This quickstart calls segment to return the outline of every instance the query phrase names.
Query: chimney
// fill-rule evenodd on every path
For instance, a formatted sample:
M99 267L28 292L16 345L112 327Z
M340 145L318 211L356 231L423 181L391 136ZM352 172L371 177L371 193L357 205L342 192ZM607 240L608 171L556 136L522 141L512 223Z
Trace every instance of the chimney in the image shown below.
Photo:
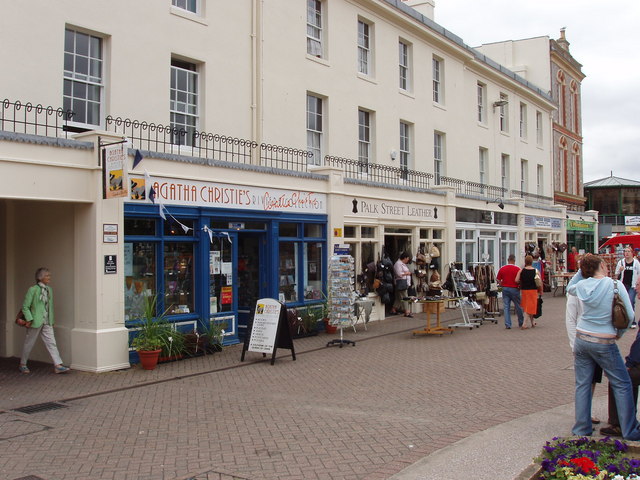
M402 0L406 5L412 8L431 20L434 20L434 16L435 0Z
M567 41L565 35L566 27L562 27L560 30L560 38L556 40L557 44L568 52L570 43Z

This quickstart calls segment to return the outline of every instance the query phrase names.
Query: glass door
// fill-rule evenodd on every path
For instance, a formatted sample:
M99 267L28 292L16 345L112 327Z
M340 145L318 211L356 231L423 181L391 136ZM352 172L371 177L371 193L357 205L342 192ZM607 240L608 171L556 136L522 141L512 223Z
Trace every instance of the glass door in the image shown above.
M495 236L493 237L482 237L482 236L478 238L478 262L486 262L495 263L496 255L495 250L496 240Z
M225 233L213 233L210 244L209 255L208 290L208 304L209 320L223 325L226 335L237 335L237 319L236 315L237 305L237 274L234 265L234 260L237 256L235 249L234 235Z
M257 300L266 296L266 268L261 267L261 261L264 257L263 251L266 237L264 233L258 233L242 232L237 235L238 252L237 261L238 311L238 321L240 330L245 330L251 317L256 304Z

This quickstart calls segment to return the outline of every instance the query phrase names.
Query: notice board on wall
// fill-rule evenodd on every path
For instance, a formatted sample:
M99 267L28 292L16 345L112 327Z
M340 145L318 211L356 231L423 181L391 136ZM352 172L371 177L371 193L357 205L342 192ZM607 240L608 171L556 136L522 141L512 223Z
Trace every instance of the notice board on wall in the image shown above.
M246 351L261 353L265 356L270 353L271 355L271 364L273 365L275 361L276 352L278 348L285 348L291 350L293 360L295 360L295 353L292 339L288 323L286 306L282 303L272 298L265 298L257 300L253 318L250 326L249 331L244 343L241 360L244 361Z

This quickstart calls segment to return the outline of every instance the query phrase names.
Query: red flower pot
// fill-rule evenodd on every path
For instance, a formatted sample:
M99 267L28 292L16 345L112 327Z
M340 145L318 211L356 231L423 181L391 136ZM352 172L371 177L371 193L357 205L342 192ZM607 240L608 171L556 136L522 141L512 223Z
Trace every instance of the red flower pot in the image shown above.
M338 328L339 327L331 325L328 319L324 319L326 333L329 334L334 334L337 332Z
M161 349L151 351L138 351L139 358L143 369L147 370L151 370L155 369L156 365L157 365Z

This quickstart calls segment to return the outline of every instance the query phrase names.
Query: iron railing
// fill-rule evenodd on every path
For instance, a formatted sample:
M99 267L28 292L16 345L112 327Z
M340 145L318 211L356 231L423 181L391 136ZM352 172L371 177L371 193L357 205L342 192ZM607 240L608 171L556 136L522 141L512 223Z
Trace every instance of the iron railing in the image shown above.
M420 188L430 188L431 180L435 177L430 173L418 171L386 165L377 164L340 157L327 155L324 158L325 165L339 168L343 170L347 178L359 179L393 185L399 185Z
M190 156L242 164L256 164L277 169L308 172L314 156L311 151L257 142L244 139L193 130L189 131L170 126L118 117L107 116L105 120L106 130L125 136L132 142L134 148L155 152ZM505 198L510 191L505 188L419 171L328 155L324 157L324 165L340 168L348 178L359 179L391 185L429 189L432 185L445 185L453 187L456 194L478 195L487 198ZM74 115L73 111L4 99L0 105L0 131L67 138L68 132L75 130L69 124ZM524 198L537 203L552 204L553 198L511 189L511 196Z
M0 105L0 131L55 137L67 138L68 132L68 124L71 120L74 114L71 110L66 111L61 108L54 108L50 106L44 106L40 104L34 105L29 102L23 104L19 101L12 102L5 98Z

